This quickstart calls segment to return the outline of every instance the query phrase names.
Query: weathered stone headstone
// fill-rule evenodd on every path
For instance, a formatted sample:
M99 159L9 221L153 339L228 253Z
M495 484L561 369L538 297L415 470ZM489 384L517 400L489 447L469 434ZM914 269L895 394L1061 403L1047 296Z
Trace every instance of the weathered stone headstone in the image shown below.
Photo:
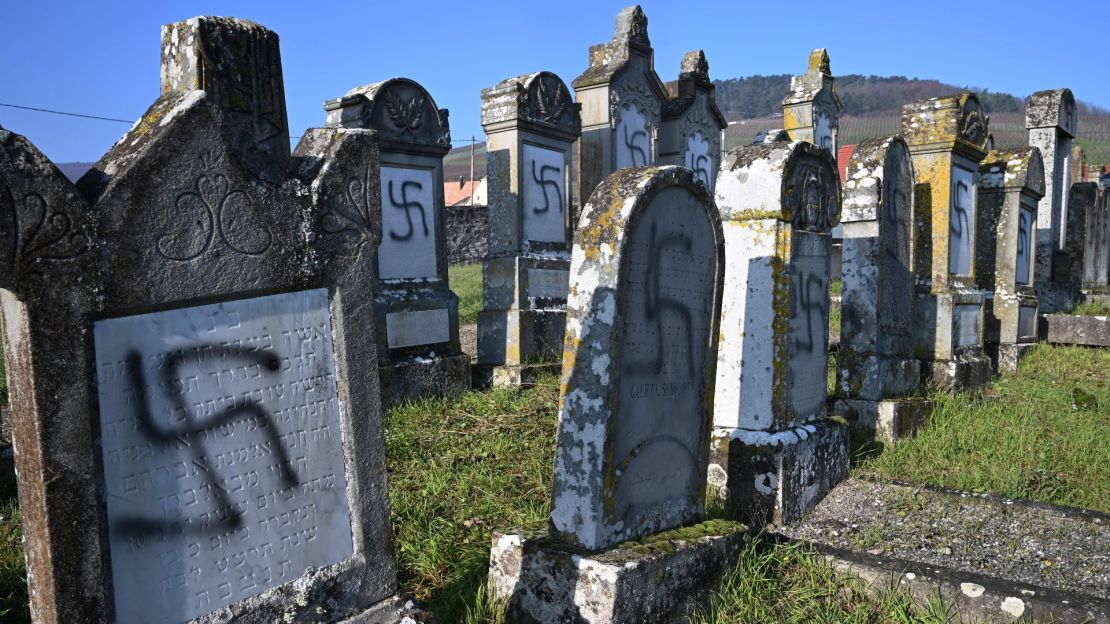
M836 387L839 396L835 409L855 426L890 443L910 433L925 419L931 406L929 402L913 397L921 385L920 364L913 353L913 298L912 243L914 238L913 169L906 142L898 135L859 143L846 167L842 216L843 244L840 344L837 359Z
M577 169L581 198L589 197L596 186L614 170L629 167L639 167L655 164L658 153L657 141L662 117L662 106L667 97L665 87L654 70L654 54L647 32L648 21L639 5L623 9L617 16L615 32L610 42L591 46L589 53L589 68L572 82L577 101L581 103L582 127Z
M396 78L355 88L340 98L325 103L328 127L376 129L381 147L380 186L380 210L370 216L375 227L380 224L381 239L372 271L374 282L373 306L376 323L383 330L376 336L383 402L386 406L425 396L457 396L470 385L470 358L459 349L458 298L449 288L443 189L443 157L451 148L447 109L437 109L433 98L422 86L407 78ZM365 191L362 187L352 187L352 195Z
M1029 145L1039 148L1043 156L1045 175L1045 194L1039 203L1037 217L1037 239L1034 279L1042 311L1049 312L1072 309L1077 295L1068 281L1057 282L1057 265L1070 265L1070 259L1062 255L1065 239L1071 171L1072 141L1077 132L1077 117L1074 97L1068 88L1036 92L1027 100L1026 123Z
M1090 215L1098 211L1101 190L1096 182L1078 182L1071 185L1068 195L1068 215L1062 227L1064 234L1063 248L1055 257L1056 263L1054 267L1054 286L1061 292L1077 293L1082 287L1087 264L1086 251L1089 236L1088 229L1092 225ZM1073 300L1066 310L1057 310L1055 314L1063 314L1071 311L1077 301Z
M362 303L372 296L368 264L377 233L366 230L367 246L336 236L323 226L341 192L353 178L373 188L378 149L372 132L332 131L328 141L303 143L293 159L313 164L288 179L289 146L283 120L266 113L285 110L276 34L241 20L200 17L163 29L163 93L142 118L75 187L21 136L0 130L0 202L13 219L3 223L2 306L33 621L55 623L230 621L335 621L375 610L386 618L396 586L373 338L375 324Z
M1035 253L1037 202L1045 195L1045 179L1043 161L1038 147L990 151L980 167L981 181L978 194L979 210L976 249L976 278L981 289L994 292L985 305L984 343L996 369L1006 371L1016 371L1020 358L1035 345L1037 334L1038 303L1035 287Z
M579 104L574 103L564 82L551 72L537 72L506 80L483 92L482 123L487 135L487 147L490 214L488 256L483 265L483 309L478 318L478 365L473 369L476 385L517 385L530 382L538 371L557 371L564 332L570 249L568 218L572 145L581 133Z
M728 126L715 101L715 88L709 78L709 68L703 50L689 52L684 56L678 81L666 85L672 90L670 98L664 103L662 111L662 124L659 137L659 163L685 166L695 172L695 179L705 185L712 194L721 154L722 131Z
M494 536L490 570L495 596L506 599L511 621L648 622L676 621L730 569L744 528L733 523L699 523L704 517L708 431L710 423L724 257L719 216L707 192L686 167L623 168L599 185L584 208L572 256L550 536L531 538L514 535ZM667 545L667 549L652 549L630 539Z
M991 374L990 360L983 351L984 303L989 293L978 287L975 276L976 234L979 215L976 204L980 163L987 153L987 119L976 95L966 93L956 96L945 96L904 105L902 109L902 131L911 153L915 175L915 231L920 234L913 244L915 283L915 352L922 363L926 380L938 387L961 389L977 388L989 382Z
M1104 188L1099 191L1097 202L1086 213L1086 231L1083 255L1083 267L1082 288L1085 296L1110 294L1110 191Z
M807 73L792 77L790 91L783 102L784 112L784 129L794 141L804 140L827 150L836 157L838 145L837 140L839 116L844 107L835 90L835 80L831 73L828 54L824 48L812 50L809 58Z
M831 230L840 217L840 186L832 154L805 141L741 147L726 153L719 172L715 198L722 215L726 254L725 289L715 390L710 482L754 519L790 522L814 506L848 471L847 429L826 420L828 330Z

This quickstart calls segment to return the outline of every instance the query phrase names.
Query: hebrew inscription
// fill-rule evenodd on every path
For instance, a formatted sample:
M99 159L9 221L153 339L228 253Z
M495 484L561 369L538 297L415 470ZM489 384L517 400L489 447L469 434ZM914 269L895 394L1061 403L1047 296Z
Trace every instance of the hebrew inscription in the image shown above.
M328 295L324 288L98 321L94 328L104 479L117 622L183 622L301 577L307 568L327 566L349 558L353 551Z
M953 167L952 174L951 208L949 228L950 232L949 247L949 272L958 275L969 275L971 271L972 253L972 243L974 235L976 186L973 172L959 167Z
M638 523L649 519L670 506L695 502L704 483L697 482L700 471L696 458L705 431L703 399L710 386L705 374L707 359L716 355L707 351L715 291L715 244L712 224L697 200L684 189L670 188L660 193L637 222L627 245L626 288L620 370L620 399L612 456L616 482L611 521Z
M616 168L637 167L647 166L652 162L651 137L651 129L647 119L634 104L629 103L620 107L617 120L616 159Z
M565 204L565 162L564 153L528 144L523 147L524 174L523 179L523 233L526 240L561 243L566 243Z
M437 276L435 205L434 182L431 170L423 169L381 166L382 209L382 239L379 249L379 270L381 279L432 278Z
M714 181L715 167L712 159L710 143L699 132L688 138L684 158L685 166L693 171L695 180L704 185L711 193L714 189Z

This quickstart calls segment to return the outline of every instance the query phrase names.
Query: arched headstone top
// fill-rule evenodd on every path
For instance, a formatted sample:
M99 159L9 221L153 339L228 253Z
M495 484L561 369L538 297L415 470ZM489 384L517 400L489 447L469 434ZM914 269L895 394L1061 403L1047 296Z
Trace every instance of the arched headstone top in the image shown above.
M913 180L913 170L907 144L899 134L865 141L857 145L847 166L843 186L843 211L841 222L871 221L879 219L878 211L883 204L885 194L896 190L894 186L903 180L891 181L890 176L900 176L912 186ZM909 194L905 201L912 201L912 193Z
M989 148L989 119L985 114L978 98L974 93L966 92L958 95L943 96L907 104L902 107L902 133L908 145L915 148L935 145L940 150L961 148L976 160L980 160Z
M483 126L508 122L522 122L534 124L541 127L576 134L581 132L581 105L574 102L568 87L556 74L546 71L539 71L507 79L490 88L482 90L482 105L481 122Z
M342 97L324 102L327 113L327 126L334 126L377 130L383 149L421 149L444 154L451 149L451 140L447 109L439 109L428 91L418 83L410 79L399 77L354 88Z
M1054 127L1073 137L1077 134L1077 127L1076 102L1070 89L1066 88L1051 90L1045 90L1034 93L1027 99L1026 124L1026 129Z
M1009 149L1000 149L990 151L980 166L980 187L997 189L1018 188L1031 192L1038 200L1045 195L1045 178L1043 158L1039 148L1035 147Z
M790 143L776 143L745 146L733 149L724 156L718 176L716 190L716 200L723 219L729 220L775 219L791 223L797 229L828 234L840 219L840 185L836 165L830 153L807 142L797 141ZM732 205L736 198L743 198L744 205Z

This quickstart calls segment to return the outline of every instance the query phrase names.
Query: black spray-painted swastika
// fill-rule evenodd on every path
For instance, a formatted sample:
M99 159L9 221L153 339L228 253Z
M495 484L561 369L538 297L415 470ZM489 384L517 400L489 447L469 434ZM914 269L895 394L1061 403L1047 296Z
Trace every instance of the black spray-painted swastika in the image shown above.
M560 186L558 182L558 177L561 172L561 168L556 166L548 165L541 165L538 177L536 170L536 160L531 160L531 173L533 181L540 185L544 199L544 205L533 207L533 213L540 214L548 212L551 206L548 191L549 185L555 194L556 206L561 214L563 211L563 201ZM556 177L550 180L547 176L549 172L553 172Z
M400 186L400 201L394 195L394 181L389 179L388 184L389 201L392 207L404 211L408 229L407 233L401 234L391 230L389 234L392 240L404 241L412 239L415 232L411 211L415 209L419 212L424 237L430 236L424 207L421 202L414 200L409 200L408 195L409 189L414 189L419 192L423 189L423 185L416 181L403 181Z

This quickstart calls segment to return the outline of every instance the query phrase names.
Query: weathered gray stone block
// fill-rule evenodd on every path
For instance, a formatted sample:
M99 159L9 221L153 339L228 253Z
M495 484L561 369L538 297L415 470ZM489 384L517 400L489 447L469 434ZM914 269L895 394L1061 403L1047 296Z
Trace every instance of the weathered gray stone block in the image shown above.
M1069 219L1069 190L1071 183L1071 144L1077 133L1077 120L1075 100L1071 90L1065 88L1036 92L1027 99L1026 124L1029 145L1039 149L1043 157L1045 190L1037 209L1037 232L1035 270L1035 279L1037 294L1045 311L1071 310L1075 296L1066 284L1070 281L1065 272L1071 269L1061 266L1070 264L1067 254L1061 259L1060 254L1066 246L1065 232Z
M639 624L647 622L681 622L698 606L703 606L724 577L733 569L738 555L748 536L746 527L738 523L723 521L708 521L701 524L649 537L641 542L626 542L599 552L580 551L542 536L530 536L514 533L494 534L491 552L489 584L494 598L507 601L507 622L526 624L589 623L594 624Z
M1104 316L1087 316L1056 314L1047 314L1042 317L1043 328L1042 333L1050 343L1096 346L1105 346L1110 347L1110 317Z
M935 402L920 398L904 398L880 400L835 399L832 410L835 414L844 418L852 429L858 430L886 444L893 444L914 434L927 423Z

